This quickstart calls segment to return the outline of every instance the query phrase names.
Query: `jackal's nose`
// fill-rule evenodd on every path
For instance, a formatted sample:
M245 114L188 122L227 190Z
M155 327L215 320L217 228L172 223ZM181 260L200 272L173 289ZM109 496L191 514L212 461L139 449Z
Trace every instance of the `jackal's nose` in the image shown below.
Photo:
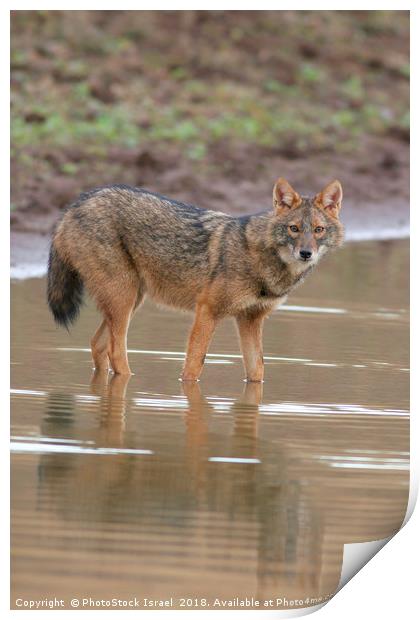
M312 251L306 250L301 250L300 252L300 256L302 260L306 260L305 261L310 259L312 255Z

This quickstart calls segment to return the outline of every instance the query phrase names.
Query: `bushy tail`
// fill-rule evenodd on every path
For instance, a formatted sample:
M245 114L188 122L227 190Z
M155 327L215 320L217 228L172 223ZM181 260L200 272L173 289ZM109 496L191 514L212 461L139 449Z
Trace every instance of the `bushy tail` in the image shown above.
M61 259L56 250L53 242L50 249L47 280L47 298L49 307L57 323L67 328L77 319L83 296L83 283L77 271L73 269Z

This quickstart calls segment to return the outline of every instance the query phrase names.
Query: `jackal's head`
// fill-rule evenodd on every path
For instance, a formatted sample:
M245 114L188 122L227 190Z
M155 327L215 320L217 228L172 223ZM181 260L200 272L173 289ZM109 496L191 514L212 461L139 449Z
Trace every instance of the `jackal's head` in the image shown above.
M294 263L301 266L314 264L331 249L338 247L342 244L344 235L344 228L339 219L339 215L343 194L340 182L336 180L327 185L322 191L313 197L301 197L289 184L284 178L278 178L273 191L274 215L274 236L280 257L288 264Z

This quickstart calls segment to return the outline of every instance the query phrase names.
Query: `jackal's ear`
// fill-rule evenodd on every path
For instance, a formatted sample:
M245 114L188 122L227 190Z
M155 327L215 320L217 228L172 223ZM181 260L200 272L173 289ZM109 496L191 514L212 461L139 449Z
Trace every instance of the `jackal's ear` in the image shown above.
M281 214L285 212L298 207L301 203L301 198L284 178L279 178L274 186L273 193L273 203L274 209L277 214Z
M332 216L338 218L339 213L343 196L342 186L337 179L326 186L315 198L315 202L317 206L325 211Z

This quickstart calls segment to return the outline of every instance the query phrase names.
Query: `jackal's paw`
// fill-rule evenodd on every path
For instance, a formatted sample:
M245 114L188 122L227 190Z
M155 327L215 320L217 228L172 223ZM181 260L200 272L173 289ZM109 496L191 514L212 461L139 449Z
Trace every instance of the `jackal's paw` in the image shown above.
M101 373L106 374L111 372L111 368L106 366L93 366L92 369L95 373Z
M111 369L110 373L116 376L127 377L134 376L135 373L131 372L131 370L126 370L126 369L118 371Z
M180 382L198 382L201 380L197 377L196 377L188 375L182 375L179 379Z

